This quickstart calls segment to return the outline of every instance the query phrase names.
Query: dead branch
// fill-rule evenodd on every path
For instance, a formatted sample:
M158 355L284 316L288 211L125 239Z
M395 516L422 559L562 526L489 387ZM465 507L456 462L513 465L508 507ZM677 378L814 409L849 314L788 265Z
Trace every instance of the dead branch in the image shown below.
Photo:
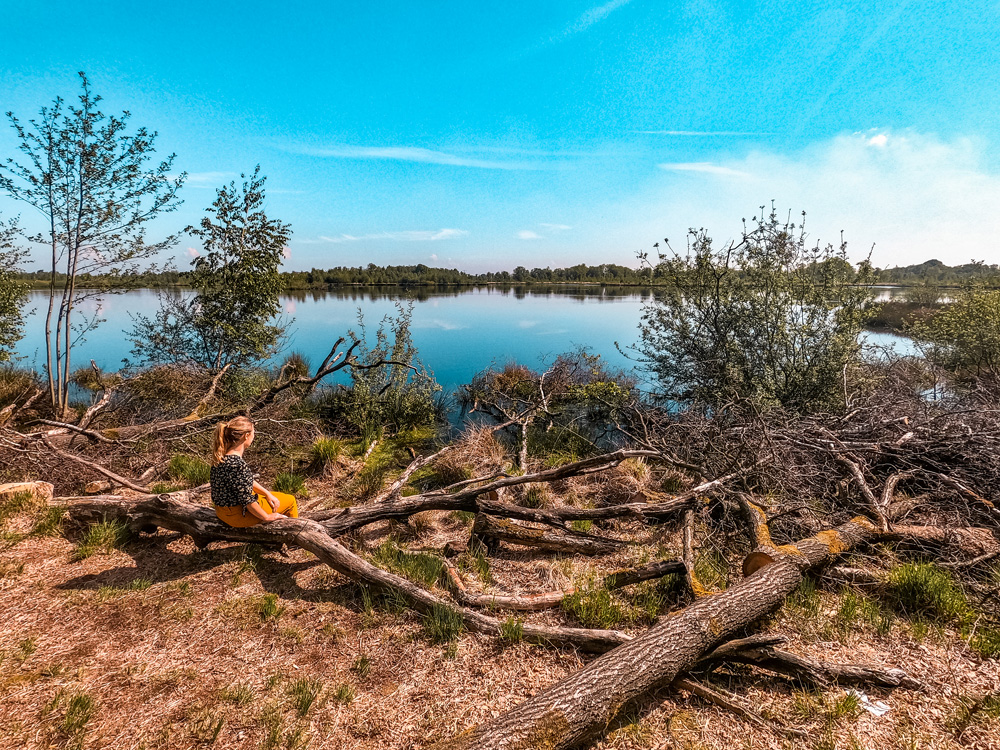
M86 460L78 456L61 450L57 448L46 438L42 438L43 444L50 450L56 454L66 459L87 467L101 474L115 482L121 485L140 492L146 493L150 492L149 488L138 484L127 478L121 476L98 464Z
M674 680L672 687L682 689L728 711L753 724L760 727L774 726L779 731L802 738L806 738L810 736L807 732L789 727L778 720L767 720L758 714L739 704L734 696L712 688L691 678L680 677Z
M804 539L794 546L795 554L786 554L728 590L700 598L693 605L665 619L645 633L593 661L580 670L492 720L433 746L439 750L465 748L491 749L544 746L556 750L572 746L603 732L617 713L656 686L669 683L693 666L707 651L733 633L774 610L801 582L804 570L825 564L841 553L875 537L878 531L864 517Z
M156 526L190 535L202 547L215 540L235 542L278 545L283 544L298 546L312 553L324 563L357 583L402 596L414 610L426 614L441 606L459 612L467 629L492 636L500 634L501 621L464 607L456 607L450 602L407 580L373 565L332 539L319 523L306 519L285 519L247 528L230 527L219 520L209 508L186 502L194 492L183 491L132 501L113 496L57 498L52 503L64 507L71 518L86 523L114 517L138 532ZM619 631L540 626L524 623L523 636L526 640L557 646L569 646L600 653L628 641L629 637Z
M609 554L617 551L626 544L617 540L591 535L572 535L558 534L542 529L530 528L505 519L499 519L480 512L476 517L473 526L470 545L483 544L488 549L495 549L501 541L548 551L573 554L594 555Z

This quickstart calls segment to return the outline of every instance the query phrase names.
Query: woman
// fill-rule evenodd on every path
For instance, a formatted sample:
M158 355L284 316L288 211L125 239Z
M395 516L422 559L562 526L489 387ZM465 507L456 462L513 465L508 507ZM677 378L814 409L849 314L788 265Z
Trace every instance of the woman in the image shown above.
M218 518L232 527L247 527L288 517L298 518L298 510L294 496L283 493L270 492L254 480L251 470L243 458L244 451L253 442L255 435L253 422L245 417L238 417L226 423L220 423L214 432L212 464L210 475L211 494Z

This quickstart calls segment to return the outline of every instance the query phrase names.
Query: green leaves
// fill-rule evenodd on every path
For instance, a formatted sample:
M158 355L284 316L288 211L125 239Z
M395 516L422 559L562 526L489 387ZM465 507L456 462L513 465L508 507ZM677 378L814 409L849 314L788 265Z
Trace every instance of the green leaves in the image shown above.
M641 341L636 348L647 368L659 379L665 397L682 402L699 402L718 408L735 399L750 399L762 405L777 405L803 411L834 407L842 400L844 369L859 356L862 315L870 301L871 268L866 261L855 270L846 259L846 246L807 247L801 226L779 221L773 208L769 216L755 219L756 227L744 233L741 240L717 251L705 230L692 230L686 255L662 254L654 274L669 285L645 308L640 326Z

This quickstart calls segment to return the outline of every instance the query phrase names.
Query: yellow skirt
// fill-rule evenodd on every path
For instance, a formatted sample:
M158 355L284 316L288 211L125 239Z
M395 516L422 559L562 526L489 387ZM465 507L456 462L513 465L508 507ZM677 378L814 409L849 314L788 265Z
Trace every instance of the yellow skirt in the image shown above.
M244 515L242 506L215 506L217 517L230 526L241 528L257 525L264 522L248 511ZM293 495L279 492L272 492L278 501L278 506L273 509L267 499L260 495L256 495L256 500L265 511L283 514L292 518L298 518L297 502Z

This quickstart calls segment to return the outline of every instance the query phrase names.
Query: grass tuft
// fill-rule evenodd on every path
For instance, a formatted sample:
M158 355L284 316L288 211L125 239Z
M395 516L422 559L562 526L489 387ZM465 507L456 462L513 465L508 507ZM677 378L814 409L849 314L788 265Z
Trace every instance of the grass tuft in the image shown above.
M344 447L342 442L335 438L323 437L316 440L310 448L310 466L313 471L321 472L334 465L343 453Z
M100 552L108 554L117 549L122 549L132 536L125 524L116 520L106 520L101 522L88 526L72 555L73 561L80 561Z
M365 678L369 675L371 668L371 660L366 653L360 653L353 663L350 670L356 674L361 678Z
M592 628L606 629L615 627L627 619L627 613L615 600L612 595L606 588L599 587L583 588L564 598L562 603L563 609L585 627Z
M304 718L315 703L322 692L324 685L323 681L318 678L301 678L294 681L287 691L292 698L293 705L299 717Z
M200 458L183 454L175 454L170 460L167 471L169 476L176 481L183 481L190 487L197 487L210 481L210 467L208 463Z
M278 474L275 479L273 485L273 491L291 494L300 497L308 496L308 492L305 485L305 481L303 477L294 473L283 472Z
M421 553L410 553L400 549L392 540L387 540L378 547L373 555L375 562L388 569L426 586L431 586L439 580L443 572L443 565L440 559L432 555Z
M235 683L220 690L218 694L219 700L239 706L246 706L251 704L255 697L255 692L249 684L243 683Z
M449 643L455 640L463 629L463 619L459 612L449 607L435 604L429 613L425 615L423 624L425 633L432 643Z
M892 607L905 615L912 617L921 617L936 622L945 622L964 619L970 612L968 601L950 573L930 563L909 563L897 567L889 572L886 589L886 598Z
M501 641L506 644L514 644L522 642L523 638L523 619L514 617L511 617L500 624L499 636Z
M355 688L349 683L341 683L334 688L330 695L331 699L338 703L345 704L350 704L355 699Z

